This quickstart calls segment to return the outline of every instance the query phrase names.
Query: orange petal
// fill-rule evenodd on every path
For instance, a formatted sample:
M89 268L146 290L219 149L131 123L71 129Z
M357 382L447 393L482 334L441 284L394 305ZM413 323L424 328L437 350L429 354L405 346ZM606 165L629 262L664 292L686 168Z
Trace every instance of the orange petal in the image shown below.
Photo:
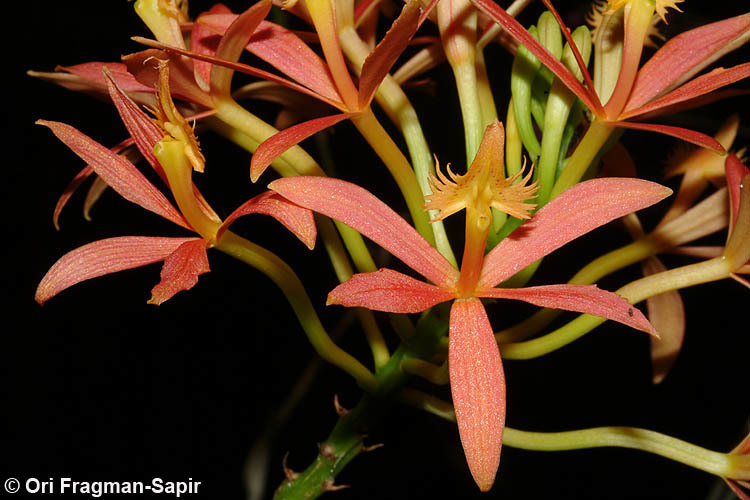
M102 98L106 98L106 86L102 72L104 66L108 67L114 76L115 80L132 96L141 102L153 102L154 88L140 83L128 70L125 64L118 62L89 62L71 66L57 66L54 72L42 72L30 71L29 75L50 81L70 90L78 92L86 92Z
M387 268L382 268L376 272L355 274L351 279L339 285L328 294L327 305L342 305L348 307L362 307L373 310L397 313L416 313L424 311L438 304L455 298L455 292L428 284Z
M479 284L481 289L490 289L530 264L584 234L613 220L656 203L673 193L670 189L655 183L638 179L618 178L588 180L576 185L563 192L537 212L534 216L496 246L486 257Z
M36 123L47 127L76 154L89 164L104 181L124 198L177 224L187 228L190 227L179 212L171 205L164 195L153 186L132 164L69 125L58 122L39 120Z
M454 286L459 272L408 223L384 203L364 189L356 185L342 180L319 177L300 176L279 179L269 184L269 188L297 204L340 221L356 230L390 252L436 285L448 288Z
M625 299L617 294L599 289L596 285L589 285L566 284L517 288L495 288L476 291L476 296L504 299L521 300L542 307L558 309L589 314L612 320L642 331L655 335L656 331L643 314Z
M189 102L197 103L208 108L214 108L213 99L196 82L192 65L188 65L179 55L161 50L148 49L143 51L123 56L122 60L127 66L129 72L133 74L139 82L151 88L152 92L157 85L159 73L157 64L150 59L169 60L170 74L169 86L172 97ZM163 47L157 41L156 46Z
M175 47L166 45L154 40L147 39L140 37L133 37L133 40L148 46L157 47L164 51L153 51L164 54L169 53L173 53L212 63L214 67L212 71L217 68L228 69L251 75L256 77L282 85L320 100L334 107L341 109L344 107L340 102L331 100L324 96L320 95L306 87L272 73L241 63L227 60L214 56L206 55ZM174 95L182 98L184 91L177 88L171 87ZM187 100L192 100L195 102L200 102L195 95L191 95ZM208 101L207 107L213 107L212 101ZM147 78L139 74L139 78ZM172 55L173 58L178 56Z
M421 10L421 0L408 0L402 10L400 14L384 37L366 59L363 64L360 79L358 100L360 109L369 105L380 83L386 76L395 62L407 46L417 29Z
M289 77L331 101L341 103L341 98L335 86L330 71L324 61L305 43L293 32L277 24L263 20L251 37L245 48ZM233 14L204 15L195 23L222 35L237 16Z
M220 39L216 32L201 22L207 16L219 14L227 14L233 17L232 21L236 17L229 8L222 4L216 4L207 11L200 14L192 25L190 41L190 47L195 53L210 55L215 55ZM206 61L194 60L193 63L196 82L199 84L204 91L209 92L211 87L209 85L212 65ZM201 85L205 82L205 86Z
M733 271L736 271L750 261L750 174L747 174L741 179L739 199L736 204L739 208L723 254Z
M216 239L219 240L224 231L238 218L247 215L257 213L268 215L276 219L300 239L311 251L314 247L317 233L314 218L312 211L301 207L291 202L274 192L269 191L261 194L247 201L229 215L217 232Z
M153 148L164 136L162 129L133 101L115 81L111 72L105 66L103 72L109 95L115 105L124 125L135 142L137 148L146 160L166 183L166 177L153 152Z
M148 304L160 305L180 291L187 290L193 287L197 283L199 275L210 271L206 251L206 241L201 239L192 239L183 243L166 258L160 275L161 280L152 290L152 296L149 300Z
M456 300L451 309L449 339L449 370L451 391L460 437L469 468L476 483L481 491L488 491L493 485L499 464L505 419L506 396L504 375L498 347L483 305L475 298Z
M663 380L672 368L681 349L684 338L686 325L684 304L678 291L673 290L648 298L647 303L647 309L650 322L659 333L659 338L651 337L650 341L653 376L653 383L658 384ZM647 276L668 270L655 256L643 261L641 265L644 275Z
M624 119L651 112L651 116L658 116L657 110L678 104L698 98L713 91L743 79L750 77L750 62L729 68L717 68L710 72L693 79L679 88L660 98L649 102L638 108L627 108L619 118Z
M710 149L720 154L724 154L726 152L721 144L713 138L703 133L679 127L658 124L630 122L626 121L611 122L616 126L623 128L648 131L659 133L684 140L685 141L702 147Z
M735 48L737 44L750 33L750 14L745 14L740 16L709 24L683 33L671 39L660 48L639 71L629 97L626 110L631 110L644 105L652 99L680 82L685 81L729 50Z
M217 58L234 62L238 61L248 41L260 23L269 14L272 4L271 0L261 0L250 7L236 18L224 33L216 51ZM213 66L211 70L211 91L213 95L229 95L232 77L234 72L231 68L219 66Z
M746 175L750 175L750 170L738 159L736 155L732 153L727 156L725 162L725 169L727 184L729 191L732 214L729 228L733 228L739 212L740 204L742 180Z
M252 156L251 162L250 173L251 181L256 182L257 180L274 160L280 156L288 149L318 132L355 115L352 113L341 113L307 121L293 126L283 130L267 139L260 145Z
M34 299L41 304L71 286L86 280L119 271L139 267L163 260L184 243L195 241L195 238L178 238L129 236L104 239L85 245L66 254L53 265L39 284Z
M156 143L164 138L164 132L123 90L109 75L106 67L104 71L109 93L126 128L135 142L138 150L166 184L168 185L166 175L153 152ZM198 189L194 186L195 195L203 212L214 221L220 222L220 218L210 206Z

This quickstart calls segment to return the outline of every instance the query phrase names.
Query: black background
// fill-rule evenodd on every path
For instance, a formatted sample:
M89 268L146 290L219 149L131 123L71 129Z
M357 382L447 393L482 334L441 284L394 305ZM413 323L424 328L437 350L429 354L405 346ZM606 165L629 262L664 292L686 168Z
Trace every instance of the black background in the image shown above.
M94 209L92 223L80 217L83 194L76 195L62 214L60 233L50 223L54 202L82 163L45 129L32 125L36 118L66 121L108 146L123 140L124 130L110 106L30 78L22 72L93 60L110 61L140 48L127 37L147 33L125 1L32 2L16 5L5 13L3 91L3 260L2 406L8 421L3 427L1 479L70 476L78 480L147 480L157 476L170 480L198 480L205 498L242 498L242 465L249 450L314 355L279 291L261 274L217 252L210 252L211 274L202 276L198 285L160 307L145 304L160 269L154 266L100 278L69 289L41 308L33 300L34 288L49 267L65 252L93 240L116 235L184 235L177 228L108 192ZM609 323L560 351L537 360L505 362L508 387L508 425L528 430L555 431L603 425L645 426L717 450L729 450L741 438L750 410L747 394L748 366L747 290L730 281L684 290L689 325L684 349L673 372L661 386L652 386L646 336ZM497 484L487 498L706 498L716 479L661 458L633 451L608 449L546 454L504 448ZM338 479L354 488L332 494L342 498L479 497L465 466L455 426L410 408L395 407L382 426L371 430L370 441L385 443L384 448L357 458ZM293 417L280 428L271 448L269 489L282 480L281 457L288 451L291 468L304 469L336 420L331 399L337 393L345 406L355 405L359 392L355 385L335 368L324 366ZM255 217L236 223L235 230L287 258L302 277L327 326L334 330L340 311L323 307L325 293L335 285L320 248L311 254L274 223ZM268 173L256 187L248 179L249 154L213 136L204 136L207 172L198 182L222 216L259 191L274 175ZM429 73L441 90L436 94L413 94L428 140L441 160L461 165L463 141L450 75L443 69ZM565 281L579 265L627 240L614 224L547 258L541 271L546 283ZM366 184L385 172L349 124L343 124L331 135L340 174ZM624 137L645 176L657 179L675 142L631 131ZM677 32L700 23L742 13L739 3L690 0L668 29ZM737 98L703 113L672 119L712 133L729 113L739 108L747 121L747 99ZM505 96L510 58L494 47L487 54L498 96ZM340 343L364 360L368 351L355 328ZM634 270L606 279L603 287L613 289L636 276ZM393 196L393 187L381 181L373 187L380 196ZM723 64L748 60L747 46ZM192 16L210 6L210 2L191 2ZM738 144L747 146L750 133L744 124ZM274 108L258 104L257 112L271 118ZM577 7L568 21L578 25L583 10ZM510 321L496 314L492 319L497 328ZM238 12L245 3L232 1L229 5ZM497 98L502 114L506 97ZM685 261L666 259L671 266ZM533 23L536 13L522 19Z

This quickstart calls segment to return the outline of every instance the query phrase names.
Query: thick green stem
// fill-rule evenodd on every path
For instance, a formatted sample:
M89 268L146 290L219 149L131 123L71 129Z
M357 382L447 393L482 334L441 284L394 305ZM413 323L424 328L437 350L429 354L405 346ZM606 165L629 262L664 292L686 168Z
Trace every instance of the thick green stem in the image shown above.
M379 369L376 375L379 382L378 390L370 395L365 395L357 406L342 416L327 439L320 446L320 453L308 468L283 482L276 492L275 500L303 499L308 500L316 498L325 492L335 488L334 480L337 474L356 456L367 449L364 447L362 430L377 421L393 400L392 395L400 393L402 388L408 377L402 368L403 363L412 357L423 358L429 357L439 345L439 340L447 333L447 323L437 318L433 308L433 312L422 317L413 338L401 344L386 365Z

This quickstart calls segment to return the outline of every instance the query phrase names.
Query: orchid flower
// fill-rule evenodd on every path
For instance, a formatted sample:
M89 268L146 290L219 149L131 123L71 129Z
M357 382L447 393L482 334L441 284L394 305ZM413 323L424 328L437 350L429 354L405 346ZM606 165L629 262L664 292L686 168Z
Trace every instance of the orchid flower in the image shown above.
M197 282L199 275L209 271L206 249L216 244L233 221L241 216L253 213L263 213L276 218L312 249L316 233L312 213L287 201L274 193L266 192L247 201L222 222L204 200L192 182L192 169L202 171L204 162L192 129L178 112L169 93L167 65L162 63L160 85L157 94L156 120L152 121L115 83L110 74L105 76L110 94L134 140L143 154L167 183L177 202L178 211L166 198L134 165L69 125L41 120L37 123L47 127L111 187L124 198L193 232L198 236L181 238L134 236L117 237L100 240L71 251L58 260L43 278L36 291L36 301L43 303L67 288L82 281L118 271L163 261L161 280L153 289L149 303L160 305L180 291L192 288Z
M567 27L563 23L549 0L544 0L544 4L556 17L571 48L583 77L583 85L573 72L551 54L519 23L491 0L471 0L477 8L503 27L518 43L522 44L557 76L564 85L579 98L595 117L579 147L582 159L572 168L572 159L557 182L554 194L579 180L588 164L615 127L652 131L672 136L720 152L725 151L718 141L702 133L678 127L629 120L656 116L702 104L716 97L727 97L726 93L709 93L750 76L750 62L727 68L719 68L700 76L691 78L698 72L719 57L750 39L750 14L741 15L690 30L672 39L663 46L638 70L638 66L646 32L655 10L661 13L675 3L667 0L610 0L609 5L612 13L624 6L626 17L622 61L617 70L617 80L611 95L599 94Z
M556 285L511 289L494 288L501 282L526 266L576 238L618 217L656 203L670 194L669 189L647 181L632 179L598 179L585 182L570 189L540 210L517 231L484 256L484 249L491 222L491 206L525 219L534 206L527 202L537 188L527 184L529 175L515 185L518 175L507 180L503 174L504 130L497 121L487 128L479 150L466 175L458 176L449 171L450 179L442 174L432 180L435 194L427 198L426 209L439 209L441 218L466 208L466 235L463 259L460 273L404 220L369 192L353 184L335 179L304 177L285 178L271 182L269 188L292 202L345 223L379 244L433 284L426 283L390 269L356 275L330 292L327 303L398 313L417 313L443 302L452 301L449 336L449 368L451 389L461 440L471 473L482 492L491 489L498 466L505 416L505 382L498 348L481 298L522 300L536 305L592 314L614 320L646 332L656 333L643 314L618 295L587 285Z

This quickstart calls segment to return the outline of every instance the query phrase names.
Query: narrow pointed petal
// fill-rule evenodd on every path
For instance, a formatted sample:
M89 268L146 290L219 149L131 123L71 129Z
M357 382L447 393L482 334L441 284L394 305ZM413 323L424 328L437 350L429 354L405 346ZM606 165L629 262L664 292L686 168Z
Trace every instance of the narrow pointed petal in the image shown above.
M59 217L62 210L73 194L80 186L94 171L88 164L73 178L57 201L53 214L53 223L56 229L59 230ZM134 144L132 139L127 139L111 149L114 154L124 154L128 157L128 149ZM87 211L84 204L84 217L89 220ZM87 194L87 201L89 197Z
M626 107L619 119L624 119L647 113L652 113L657 110L698 98L713 91L743 79L750 77L750 62L729 68L717 68L707 74L697 77L661 98L651 101L644 105L636 108Z
M216 32L200 21L211 15L228 15L232 16L232 20L226 26L227 28L236 17L229 8L222 4L216 4L207 11L200 14L192 26L190 41L190 47L195 53L210 55L215 55L220 39ZM212 65L206 61L194 60L193 64L197 82L205 92L210 92L210 81Z
M262 21L251 37L245 48L292 79L331 101L340 103L341 99L327 65L318 55L293 32L272 22ZM202 15L196 23L217 34L222 35L237 16L233 14Z
M170 78L169 86L172 97L189 102L197 103L207 108L214 108L212 97L202 89L196 82L192 65L186 65L184 60L178 55L162 50L150 49L123 56L122 60L127 65L128 71L134 75L139 82L151 88L152 92L157 85L159 74L157 60L169 60Z
M654 132L681 139L687 142L706 148L710 149L720 154L725 154L726 152L721 144L713 138L703 133L679 127L658 124L630 122L626 121L611 122L618 127L637 130L641 130Z
M618 178L606 178L586 181L572 187L559 195L537 212L534 216L501 242L487 255L479 284L480 289L491 288L533 262L586 233L617 218L657 203L672 193L670 189L655 183L638 179Z
M651 233L651 238L655 241L661 242L666 248L672 248L698 239L723 229L728 225L729 214L727 189L722 188L676 217L662 224Z
M351 279L339 285L328 294L327 305L341 305L347 307L362 307L373 310L396 313L416 313L424 311L438 304L455 298L455 292L420 281L401 273L383 267L376 272L355 274Z
M165 133L122 89L109 75L105 67L104 72L109 94L116 107L125 126L133 139L138 150L152 167L164 182L168 185L166 175L153 152L155 144L164 138ZM220 218L206 201L202 194L194 187L196 197L203 212L214 221L220 222Z
M351 113L343 113L328 116L307 121L293 126L283 130L269 138L260 145L252 156L251 162L250 173L251 181L255 183L272 162L287 150L293 146L317 133L346 119L350 118L355 115Z
M460 437L469 468L476 483L481 491L487 491L492 487L499 464L505 419L506 397L504 374L498 347L483 305L475 298L456 300L451 309L449 339L449 372L451 391Z
M358 100L360 109L365 108L371 101L380 83L388 73L395 62L402 53L417 30L421 9L420 0L408 0L404 6L400 14L384 37L365 60L362 67Z
M129 236L104 239L85 245L66 254L53 265L39 284L35 296L36 301L42 304L62 291L82 281L123 270L139 267L164 260L180 246L196 239L191 238L142 237Z
M241 63L230 61L213 56L200 54L187 50L176 47L166 45L154 40L147 39L140 37L133 37L133 40L145 45L162 49L164 51L155 51L164 53L168 52L186 56L196 59L212 63L215 71L217 67L226 68L280 84L297 91L313 97L329 104L334 107L341 109L344 107L340 102L333 101L301 85L272 73ZM193 96L187 100L199 101ZM206 107L213 107L212 100ZM181 92L176 95L180 96ZM196 84L194 88L198 88Z
M500 7L492 0L471 0L476 7L504 28L511 37L524 46L557 76L575 95L581 99L586 107L599 116L603 113L602 107L595 95L584 87L572 73L537 41L533 38L523 26Z
M578 49L578 46L573 39L570 28L566 26L557 10L555 9L550 0L543 0L543 3L555 18L567 43L573 54L587 89L589 89L589 93L600 111L602 106L598 96L592 89L595 89L594 84L583 57Z
M730 154L726 157L725 164L725 170L727 185L729 191L730 201L730 205L732 210L730 227L734 228L734 223L737 219L740 206L742 180L746 175L750 175L750 170L738 158L735 154Z
M63 209L73 194L78 188L90 175L94 173L93 169L87 165L71 180L59 198L53 211L53 224L56 230L60 230L59 217Z
M317 177L290 177L273 181L268 187L297 204L347 224L388 251L438 286L449 288L454 286L459 272L408 223L385 204L366 190L354 184L336 179Z
M730 88L731 89L718 90L702 96L696 97L680 103L663 107L658 109L651 113L646 113L638 116L638 120L648 120L655 117L672 115L697 108L707 106L713 103L734 97L750 95L750 89Z
M733 271L736 271L750 261L750 174L743 176L740 185L740 193L738 203L735 204L739 206L736 219L729 237L723 254Z
M192 288L198 282L198 276L210 271L206 250L206 241L201 239L193 239L183 243L168 256L164 262L160 277L160 281L152 290L152 296L149 300L148 304L160 305L178 292Z
M575 285L566 284L515 288L503 288L481 289L476 292L476 296L503 299L521 300L538 306L589 314L615 321L656 336L656 331L643 314L625 299L615 293L602 290L595 285Z
M238 218L246 215L258 213L268 215L276 219L300 239L310 250L314 249L317 232L313 214L310 210L299 206L274 192L269 191L261 194L247 201L228 216L217 232L216 239L219 240L224 231Z
M685 333L686 324L684 304L678 291L672 290L647 299L647 310L649 320L659 334L659 338L650 337L650 348L654 384L661 383L673 366L681 350ZM663 263L654 256L643 261L641 265L644 275L647 276L668 270Z
M677 255L682 255L707 259L718 257L723 253L724 247L720 246L680 246L670 251L669 253Z
M727 485L737 497L741 500L750 500L750 494L748 494L738 482L730 479L724 478Z
M250 7L237 17L224 33L216 52L216 57L234 62L238 61L248 41L260 23L269 14L272 4L271 0L261 0ZM228 96L234 71L230 68L218 66L213 66L211 72L211 91L213 95Z
M90 214L91 210L96 203L109 186L106 183L102 178L97 176L89 188L86 195L83 206L83 215L85 220L90 221L92 220Z
M750 37L750 13L706 25L683 33L671 39L660 48L639 71L629 97L627 107L633 109L642 106L657 96L692 77L719 57L743 43Z
M106 95L106 84L102 72L103 66L109 68L114 78L127 93L153 94L155 89L139 82L128 70L126 65L120 62L89 62L71 66L58 66L55 73L38 73L34 72L33 76L37 76L54 81L63 86L76 91L90 91ZM56 77L77 76L76 80Z
M190 227L179 212L171 205L164 195L153 186L132 164L69 125L57 122L38 120L37 123L47 127L76 154L89 164L104 181L124 198L177 224L187 228Z
M103 71L105 80L110 97L115 105L124 125L135 142L136 146L148 163L152 166L162 179L166 181L166 177L153 152L154 145L163 138L165 134L158 125L141 110L135 102L130 99L120 86L114 81L112 73L105 67Z

